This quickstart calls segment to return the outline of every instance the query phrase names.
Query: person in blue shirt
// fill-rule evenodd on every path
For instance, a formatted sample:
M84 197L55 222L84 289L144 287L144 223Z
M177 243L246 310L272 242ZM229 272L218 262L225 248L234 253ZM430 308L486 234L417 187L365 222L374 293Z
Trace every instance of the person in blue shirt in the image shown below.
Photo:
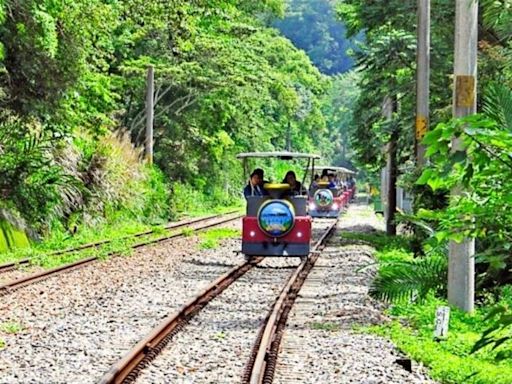
M257 168L251 173L250 178L248 183L244 189L244 197L253 196L263 196L267 195L267 191L263 188L264 178L264 170Z
M333 174L328 174L328 179L329 183L328 188L336 188L335 177L335 175Z

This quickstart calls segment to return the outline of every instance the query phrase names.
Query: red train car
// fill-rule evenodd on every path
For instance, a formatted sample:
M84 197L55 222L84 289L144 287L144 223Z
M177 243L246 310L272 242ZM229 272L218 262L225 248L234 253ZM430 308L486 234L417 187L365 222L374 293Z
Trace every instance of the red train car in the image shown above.
M314 168L314 171L323 174L332 175L331 181L320 181L312 184L309 191L309 196L308 211L311 217L330 218L337 218L343 210L349 203L353 199L355 191L355 184L352 177L355 173L343 167L329 166L319 166Z
M246 257L259 256L307 256L310 251L310 246L312 226L312 220L307 211L308 207L307 189L303 188L298 192L293 192L290 185L286 183L273 183L267 182L262 185L265 195L256 195L246 196L247 204L246 215L243 219L242 232L242 252ZM248 172L247 163L249 159L265 159L296 160L308 161L308 169L313 170L314 162L320 156L312 154L285 152L254 152L238 154L237 158L244 160L244 169ZM302 186L308 172L306 171L302 181Z

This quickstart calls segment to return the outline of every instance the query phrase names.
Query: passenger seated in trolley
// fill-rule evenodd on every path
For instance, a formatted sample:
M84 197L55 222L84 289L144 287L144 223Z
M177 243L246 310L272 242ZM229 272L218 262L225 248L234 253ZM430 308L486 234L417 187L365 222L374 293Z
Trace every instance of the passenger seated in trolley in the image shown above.
M328 188L336 188L337 186L335 180L335 175L331 173L332 174L328 174L328 179L329 185L328 183Z
M330 181L328 179L328 171L327 169L323 169L322 173L320 177L320 181L322 182L326 182Z
M310 189L314 188L318 188L318 184L320 181L321 180L319 175L317 174L315 174L314 177L312 184L311 183Z
M244 197L253 196L264 196L269 194L263 187L264 179L264 172L261 168L257 168L251 173L250 178L248 183L244 189Z
M287 191L287 195L295 196L300 195L302 195L305 191L303 188L301 183L296 179L296 175L294 171L288 171L286 174L284 180L283 178L283 183L287 183L290 187L290 191Z

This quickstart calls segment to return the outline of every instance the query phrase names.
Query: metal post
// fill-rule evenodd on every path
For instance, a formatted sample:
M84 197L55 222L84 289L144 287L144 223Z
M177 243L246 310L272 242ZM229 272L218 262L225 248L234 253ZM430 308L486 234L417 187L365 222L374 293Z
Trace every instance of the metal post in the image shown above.
M286 144L286 150L289 152L291 152L291 123L292 122L288 121L287 131Z
M429 89L430 67L430 0L417 0L417 54L416 58L417 62L416 116L415 133L415 142L416 164L418 168L422 168L425 164L425 148L421 141L428 130L429 124Z
M145 157L149 164L153 164L153 131L154 109L154 67L150 65L147 72L146 97L146 126L145 149Z
M455 43L454 76L453 114L455 118L467 116L476 113L477 50L478 26L478 0L456 0ZM474 308L474 299L475 271L474 262L475 244L473 239L465 239L460 243L450 241L449 248L448 293L448 303L470 313ZM464 151L459 138L452 138L452 151ZM451 191L452 197L457 197L462 193L462 189L459 185Z

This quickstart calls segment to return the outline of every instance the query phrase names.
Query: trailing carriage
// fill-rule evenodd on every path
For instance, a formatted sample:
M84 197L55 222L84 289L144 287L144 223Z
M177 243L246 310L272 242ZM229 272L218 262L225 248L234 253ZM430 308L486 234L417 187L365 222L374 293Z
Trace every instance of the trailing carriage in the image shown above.
M355 193L355 185L351 176L356 173L343 167L329 166L319 166L314 168L314 172L321 172L324 174L334 175L334 181L319 181L311 185L309 193L308 211L311 217L330 218L337 218L344 209L354 197Z

